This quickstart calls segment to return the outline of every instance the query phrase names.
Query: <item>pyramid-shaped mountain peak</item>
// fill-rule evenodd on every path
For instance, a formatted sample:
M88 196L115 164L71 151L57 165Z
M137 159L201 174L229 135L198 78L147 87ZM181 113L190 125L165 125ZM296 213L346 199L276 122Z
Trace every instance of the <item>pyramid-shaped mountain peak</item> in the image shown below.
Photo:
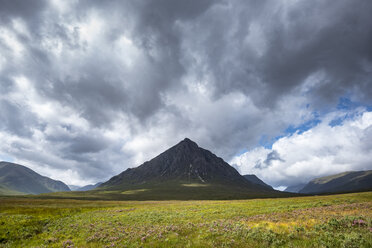
M185 139L180 142L181 143L185 143L190 144L197 145L196 142L195 142L190 139L186 137L187 138L183 138Z
M247 188L262 190L264 188L251 183L242 176L232 167L221 158L209 151L200 147L192 140L185 138L185 139L152 159L135 168L129 169L112 178L101 186L101 188L121 189L135 187L141 185L158 185L172 182L180 185L185 184L196 184L214 185L214 184Z
M199 148L199 147L196 142L195 142L188 138L186 138L184 139L175 146L181 146L186 147L184 146L195 148Z

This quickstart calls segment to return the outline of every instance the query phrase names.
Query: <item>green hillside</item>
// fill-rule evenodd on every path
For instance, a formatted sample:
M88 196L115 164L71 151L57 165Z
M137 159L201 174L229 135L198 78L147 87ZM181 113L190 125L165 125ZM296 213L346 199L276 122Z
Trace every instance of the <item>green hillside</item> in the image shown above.
M372 190L372 169L367 171L356 171L340 173L335 175L328 176L314 179L307 184L299 193L325 193L348 192L361 191Z
M17 164L6 162L0 162L0 194L6 195L29 194L36 194L52 192L63 191L70 191L67 185L60 181L54 180L44 176L42 176L30 169L24 166Z
M21 195L25 194L25 193L14 190L8 188L3 185L0 185L0 195Z

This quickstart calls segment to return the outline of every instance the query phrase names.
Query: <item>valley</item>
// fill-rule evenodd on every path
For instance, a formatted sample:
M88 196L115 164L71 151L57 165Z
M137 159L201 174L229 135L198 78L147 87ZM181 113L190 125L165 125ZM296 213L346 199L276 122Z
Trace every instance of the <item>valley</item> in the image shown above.
M284 192L276 190L253 174L243 175L219 157L186 138L152 159L136 167L129 168L105 182L78 188L73 191L65 184L40 175L24 166L1 161L0 202L0 247L161 247L372 247L372 212L371 171L349 172L312 180L305 188L310 190L298 193ZM335 194L346 190L367 192L343 194ZM314 193L325 194L329 192L334 194L317 196Z
M37 199L33 197L0 197L0 247L372 247L372 192L348 194L271 199L208 201L97 201L62 199Z

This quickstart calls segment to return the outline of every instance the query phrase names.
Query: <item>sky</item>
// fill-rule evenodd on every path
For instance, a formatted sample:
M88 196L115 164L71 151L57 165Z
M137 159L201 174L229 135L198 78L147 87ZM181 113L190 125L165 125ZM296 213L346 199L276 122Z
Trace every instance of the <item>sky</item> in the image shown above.
M128 168L137 166L187 137L221 157L243 174L255 174L275 188L307 182L313 178L351 170L372 170L372 1L290 0L195 0L191 1L171 0L101 1L95 0L65 1L59 0L41 1L0 0L0 159L25 165L43 175L74 185L82 185L106 180Z

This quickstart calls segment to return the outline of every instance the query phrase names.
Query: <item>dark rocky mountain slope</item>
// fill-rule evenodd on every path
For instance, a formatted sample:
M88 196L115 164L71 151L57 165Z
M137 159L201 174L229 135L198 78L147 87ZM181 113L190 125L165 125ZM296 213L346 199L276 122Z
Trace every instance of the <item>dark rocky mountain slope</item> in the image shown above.
M281 193L270 188L264 185L253 183L243 177L231 166L222 159L218 157L209 151L200 147L194 142L187 138L182 141L151 160L146 162L135 168L128 169L99 186L96 190L119 191L123 191L124 194L146 199L225 199L242 198L263 197L268 196L272 197L279 196Z
M246 174L248 175L243 175L244 178L251 182L255 184L261 185L269 189L273 189L272 186L269 185L264 182L255 175L253 174Z

